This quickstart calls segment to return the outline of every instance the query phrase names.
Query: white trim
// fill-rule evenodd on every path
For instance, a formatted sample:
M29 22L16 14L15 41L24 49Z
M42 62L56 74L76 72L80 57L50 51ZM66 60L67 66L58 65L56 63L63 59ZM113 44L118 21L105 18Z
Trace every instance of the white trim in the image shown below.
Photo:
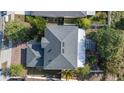
M85 31L82 29L78 29L78 47L77 60L77 67L83 67L83 66L85 62Z

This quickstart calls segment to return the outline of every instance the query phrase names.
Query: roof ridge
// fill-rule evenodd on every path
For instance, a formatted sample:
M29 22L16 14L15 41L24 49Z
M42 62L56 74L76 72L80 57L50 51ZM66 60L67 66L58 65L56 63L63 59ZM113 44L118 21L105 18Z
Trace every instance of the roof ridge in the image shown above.
M62 41L63 41L71 34L72 34L72 32L76 31L74 30L73 29L71 33L69 33L70 34L66 36Z
M53 34L49 28L48 27L46 28L50 31L48 32L51 32L51 34L61 42L58 37L54 34ZM49 42L48 46L50 44Z
M57 56L54 60L58 58L60 56L64 57L64 59L68 61L69 64L73 67L74 67L65 57L61 54ZM45 67L47 67L52 63L54 62L50 62L50 64Z
M70 62L63 54L61 54L73 67L76 67L71 63Z
M52 60L49 64L48 62L47 65L45 67L49 66L52 62ZM60 55L62 54L60 54L54 58L54 60Z
M29 63L29 65L32 61L32 60L36 59L36 54L35 56L34 50L33 52L31 48L28 44L28 47L32 53L33 53L34 57Z

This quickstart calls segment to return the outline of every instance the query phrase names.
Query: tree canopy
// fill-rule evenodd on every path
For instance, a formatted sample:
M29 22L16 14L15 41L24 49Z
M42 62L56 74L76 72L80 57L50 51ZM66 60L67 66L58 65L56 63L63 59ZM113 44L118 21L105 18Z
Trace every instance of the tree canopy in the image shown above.
M16 64L12 64L10 67L10 75L13 76L25 76L26 75L26 71L24 67L22 65Z
M30 32L29 33L30 29L30 24L29 24L25 22L17 21L19 22L15 21L11 21L7 23L6 22L5 31L5 37L8 39L10 39L14 41L26 41L30 39L30 34L29 36Z
M26 21L28 22L34 27L38 34L39 34L44 31L46 24L46 23L45 19L41 17L37 17L36 15L36 17L30 16L26 16Z
M97 46L97 50L102 60L105 64L105 70L110 73L115 74L119 74L120 69L124 66L124 60L123 56L124 52L124 39L123 32L120 31L115 29L109 28L103 28L101 29L93 35L92 39L96 42Z

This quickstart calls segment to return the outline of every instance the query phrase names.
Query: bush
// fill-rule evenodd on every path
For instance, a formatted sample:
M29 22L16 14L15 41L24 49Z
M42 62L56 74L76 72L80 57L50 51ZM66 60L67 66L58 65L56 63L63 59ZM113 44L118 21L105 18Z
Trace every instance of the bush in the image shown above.
M106 24L107 22L106 21L107 17L107 13L104 11L99 11L95 13L97 14L96 15L91 17L91 20L94 22L101 24Z
M79 26L85 29L86 29L90 28L91 24L91 20L86 18L82 18L81 20L80 18L79 25Z
M88 55L88 59L87 57L89 64L93 65L97 63L97 59L95 55L90 55L89 57Z
M45 28L46 24L46 22L44 18L40 17L38 17L26 16L26 21L30 23L35 29L37 32L37 34L39 34L43 32Z
M76 75L78 79L78 80L82 80L86 79L88 75L90 72L90 67L87 63L86 65L83 66L85 67L80 67L75 70Z
M74 70L66 70L62 72L62 76L67 80L72 79L74 74L73 71Z
M15 21L11 21L7 23L5 27L5 37L10 40L17 41L23 41L21 42L30 40L31 36L30 38L30 31L29 33L30 29L30 24L29 24L25 22L17 21L19 22Z
M22 65L16 64L12 64L10 67L10 76L25 76L26 75L26 71L24 67Z

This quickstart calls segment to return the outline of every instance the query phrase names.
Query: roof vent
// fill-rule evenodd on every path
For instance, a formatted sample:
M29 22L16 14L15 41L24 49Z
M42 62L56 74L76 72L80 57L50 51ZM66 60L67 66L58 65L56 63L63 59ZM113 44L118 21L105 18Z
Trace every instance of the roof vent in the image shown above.
M49 42L44 36L41 41L41 47L44 48L49 44Z

